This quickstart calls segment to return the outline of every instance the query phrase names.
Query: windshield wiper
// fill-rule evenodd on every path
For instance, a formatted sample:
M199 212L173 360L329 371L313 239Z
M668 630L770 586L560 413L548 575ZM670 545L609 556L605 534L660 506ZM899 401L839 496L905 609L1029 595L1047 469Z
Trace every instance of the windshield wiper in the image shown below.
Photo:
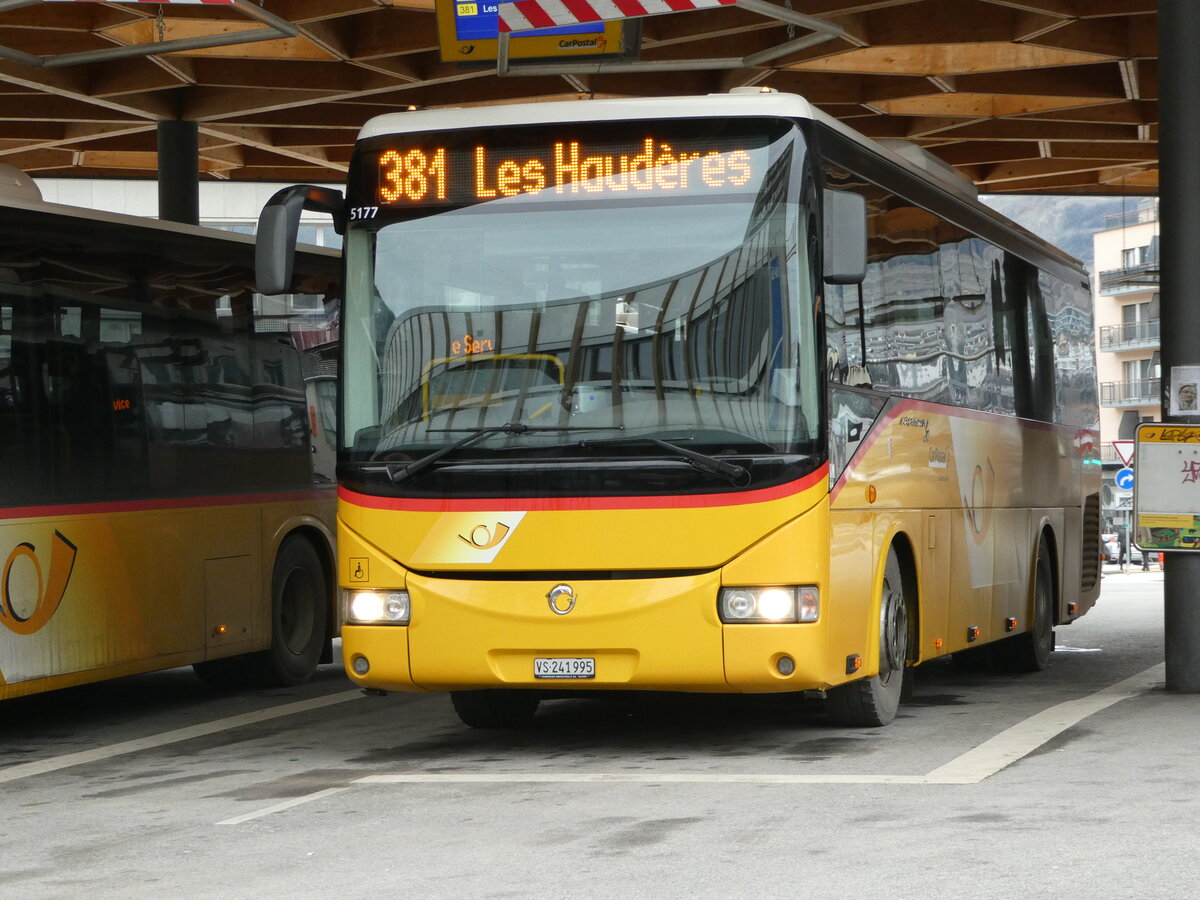
M579 447L599 446L603 444L624 443L651 443L681 457L697 470L726 480L738 487L746 487L750 482L750 473L745 467L698 452L661 439L649 437L631 437L597 441L579 441Z
M568 427L540 426L530 426L518 423L505 423L505 424L472 429L463 437L451 443L399 467L395 464L373 465L362 465L361 471L366 473L385 472L393 484L398 486L417 477L428 470L442 458L453 452L490 435L500 433L513 435L537 432L562 432L576 430Z

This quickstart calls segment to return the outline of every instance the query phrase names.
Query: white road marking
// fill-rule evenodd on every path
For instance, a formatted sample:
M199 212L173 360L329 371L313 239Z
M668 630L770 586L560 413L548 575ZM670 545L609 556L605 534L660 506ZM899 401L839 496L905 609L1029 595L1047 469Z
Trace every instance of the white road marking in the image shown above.
M257 818L292 808L348 789L350 785L345 785L338 787L333 787L282 802L273 806L230 818L216 823L218 825L236 825Z
M358 690L352 690L273 707L91 749L11 766L0 770L0 783L10 782L75 766L104 760L241 727L362 698L363 694Z
M1137 696L1161 683L1165 675L1165 663L1161 663L1085 697L1055 705L1029 717L926 775L842 774L666 773L631 773L577 772L555 773L470 772L450 773L415 772L368 775L340 787L331 788L216 823L220 825L237 824L304 804L357 785L406 784L554 784L571 783L596 784L752 784L772 785L805 784L902 784L931 785L976 784L1006 768L1082 720L1122 700Z
M978 783L1032 752L1045 743L1082 720L1122 700L1132 698L1148 690L1165 679L1165 663L1161 663L1138 674L1085 697L1056 705L1020 722L946 764L930 772L928 777L942 783Z
M352 784L463 783L621 783L646 784L682 783L737 784L921 784L930 783L926 776L898 775L809 775L730 773L449 773L425 773L416 772L366 776L356 780Z

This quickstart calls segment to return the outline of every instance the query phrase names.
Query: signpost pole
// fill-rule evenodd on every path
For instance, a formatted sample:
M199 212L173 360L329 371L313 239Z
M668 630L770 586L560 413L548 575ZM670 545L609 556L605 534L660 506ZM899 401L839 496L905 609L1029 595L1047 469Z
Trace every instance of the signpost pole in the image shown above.
M1161 288L1163 421L1199 424L1200 416L1172 413L1172 373L1176 368L1200 365L1200 313L1195 302L1200 289L1200 217L1194 208L1200 195L1200 161L1195 154L1200 142L1200 56L1194 51L1200 40L1200 4L1192 0L1160 0L1158 7L1159 73L1161 121L1160 150ZM1200 553L1168 552L1164 568L1164 613L1166 684L1168 691L1200 693Z

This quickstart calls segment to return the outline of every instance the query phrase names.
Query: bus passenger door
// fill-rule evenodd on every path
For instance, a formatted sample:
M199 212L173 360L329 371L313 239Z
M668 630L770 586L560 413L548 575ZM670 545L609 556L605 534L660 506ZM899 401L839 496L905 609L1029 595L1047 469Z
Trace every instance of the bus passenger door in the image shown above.
M952 544L950 530L951 510L933 510L926 515L923 540L919 550L920 556L921 582L920 587L919 660L931 659L944 653L948 635L950 572L952 556Z

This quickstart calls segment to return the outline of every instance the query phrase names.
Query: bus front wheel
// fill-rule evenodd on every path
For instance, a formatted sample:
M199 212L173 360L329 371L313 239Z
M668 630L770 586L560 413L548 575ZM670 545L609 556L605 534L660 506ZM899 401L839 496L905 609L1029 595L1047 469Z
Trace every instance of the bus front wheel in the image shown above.
M828 711L835 722L842 725L876 727L887 725L895 718L902 694L909 643L909 611L899 559L893 546L889 551L885 565L880 604L880 654L878 674L828 690L826 703Z
M260 668L265 681L282 686L299 684L309 679L316 670L326 638L327 586L323 567L314 546L303 537L292 536L283 541L275 561L272 579L271 645L259 658Z

